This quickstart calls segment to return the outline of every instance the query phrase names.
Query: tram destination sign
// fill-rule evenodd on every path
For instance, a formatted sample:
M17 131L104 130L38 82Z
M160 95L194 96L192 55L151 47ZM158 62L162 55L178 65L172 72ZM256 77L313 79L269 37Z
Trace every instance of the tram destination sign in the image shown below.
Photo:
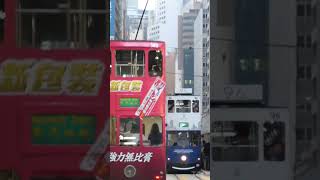
M140 117L141 119L143 116L147 116L150 114L154 107L158 99L164 90L166 85L166 84L161 78L157 78L148 92L146 96L138 109L135 114L135 115Z
M94 142L96 129L96 116L78 115L62 115L56 114L58 115L32 115L32 144L43 145L51 144L54 145L60 145L81 144L91 144Z
M130 107L128 108L133 107L139 107L140 103L140 99L138 98L120 98L120 107Z

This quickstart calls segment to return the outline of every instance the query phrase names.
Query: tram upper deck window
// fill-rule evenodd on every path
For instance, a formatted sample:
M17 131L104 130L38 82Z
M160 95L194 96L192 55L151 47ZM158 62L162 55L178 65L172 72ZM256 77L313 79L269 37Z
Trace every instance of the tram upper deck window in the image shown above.
M4 3L5 3L4 0L1 0L0 5L0 44L4 39L4 22L6 14L5 13L4 6L5 8Z
M267 161L284 161L285 157L285 126L283 122L265 122L264 125L264 159Z
M17 45L20 47L26 47L48 49L85 48L83 49L91 48L104 47L107 42L107 33L105 23L107 19L105 12L107 7L103 6L97 7L100 5L107 4L103 1L98 3L95 1L87 1L87 5L83 2L76 0L52 0L48 1L38 0L17 0Z
M192 112L197 113L199 113L199 100L193 100L192 103Z
M149 69L149 75L154 77L155 76L160 76L161 78L162 74L162 60L163 62L162 56L162 52L159 50L154 51L153 49L153 51L149 51L149 66L148 71Z
M259 156L258 155L258 125L256 122L238 121L218 121L214 123L213 136L213 160L216 161L257 161Z
M144 76L145 56L144 51L140 50L136 51L138 50L131 51L133 50L117 50L116 53L116 74L117 76L126 77L139 77Z
M139 145L140 133L140 119L138 118L121 118L120 121L120 135L119 137L120 141L120 145L125 146L137 146Z
M191 111L191 101L189 100L177 100L176 103L176 112L179 113L190 113Z
M143 142L144 146L158 146L162 145L163 142L162 137L163 132L162 129L162 118L160 117L144 117L143 120L144 131L143 134Z
M174 100L168 100L168 113L174 113L175 103L174 105Z

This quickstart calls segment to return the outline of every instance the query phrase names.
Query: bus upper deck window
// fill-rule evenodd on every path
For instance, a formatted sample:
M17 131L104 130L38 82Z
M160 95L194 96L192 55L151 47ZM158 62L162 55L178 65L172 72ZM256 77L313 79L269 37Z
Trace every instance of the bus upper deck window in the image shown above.
M162 52L159 50L151 50L153 51L149 51L149 65L148 69L149 71L149 75L153 77L158 76L160 76L161 77L163 72L162 71L162 60L163 62L162 56Z
M145 56L144 51L140 50L117 50L116 53L116 74L117 76L126 77L139 77L144 76Z

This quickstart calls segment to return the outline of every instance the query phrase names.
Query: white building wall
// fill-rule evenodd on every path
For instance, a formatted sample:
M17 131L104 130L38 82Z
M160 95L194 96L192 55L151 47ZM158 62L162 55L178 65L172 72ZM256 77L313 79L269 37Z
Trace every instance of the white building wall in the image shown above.
M176 51L176 49L178 46L178 17L180 10L180 8L179 1L171 0L157 0L156 4L156 8L154 12L155 16L153 22L152 20L148 21L154 24L149 24L148 31L148 40L163 41L166 43L167 51L168 52Z
M195 62L194 69L194 95L198 95L202 97L203 93L202 94L203 84L203 65L202 67L203 61L203 36L202 32L203 30L203 12L201 8L196 19L194 23L194 64Z

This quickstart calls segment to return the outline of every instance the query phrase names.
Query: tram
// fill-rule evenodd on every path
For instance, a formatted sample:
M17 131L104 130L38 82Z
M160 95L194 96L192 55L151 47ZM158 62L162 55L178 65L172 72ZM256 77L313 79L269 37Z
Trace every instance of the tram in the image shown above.
M200 96L190 96L182 95L184 96L177 95L179 96L168 96L167 99L167 141L167 170L169 173L178 172L186 172L199 171L201 168L201 115Z
M108 153L110 166L110 179L132 179L136 180L147 179L166 179L166 167L165 162L166 155L165 146L166 138L165 134L166 130L165 123L165 99L166 95L165 90L166 81L165 72L165 43L152 41L111 41L110 45L112 62L110 78L110 105L111 109L110 130L110 152Z
M211 178L215 179L224 180L244 179L249 180L293 180L293 168L292 163L294 155L289 153L293 149L290 128L292 122L289 121L289 113L288 109L282 108L215 108L211 110L213 120L211 126L211 173Z

